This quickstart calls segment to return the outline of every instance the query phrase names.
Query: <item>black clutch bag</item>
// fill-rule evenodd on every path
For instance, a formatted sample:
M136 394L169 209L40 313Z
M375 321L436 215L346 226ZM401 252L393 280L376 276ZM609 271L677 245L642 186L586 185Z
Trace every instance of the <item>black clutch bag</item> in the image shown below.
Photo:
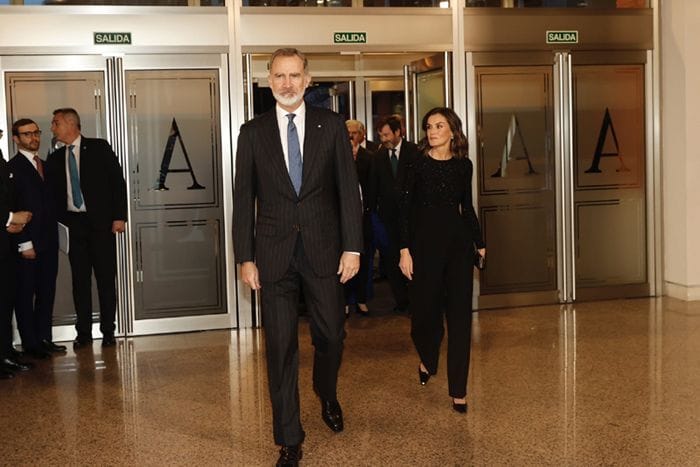
M475 247L474 252L474 265L477 269L482 270L484 270L486 266L486 261L485 257L481 255L477 249Z

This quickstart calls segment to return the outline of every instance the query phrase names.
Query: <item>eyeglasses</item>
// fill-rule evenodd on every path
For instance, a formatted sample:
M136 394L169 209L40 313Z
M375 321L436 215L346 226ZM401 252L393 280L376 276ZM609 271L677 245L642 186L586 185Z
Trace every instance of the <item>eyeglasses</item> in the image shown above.
M21 132L17 133L21 136L30 137L34 136L35 137L40 137L42 133L42 131L41 130L37 130L35 131L31 131Z

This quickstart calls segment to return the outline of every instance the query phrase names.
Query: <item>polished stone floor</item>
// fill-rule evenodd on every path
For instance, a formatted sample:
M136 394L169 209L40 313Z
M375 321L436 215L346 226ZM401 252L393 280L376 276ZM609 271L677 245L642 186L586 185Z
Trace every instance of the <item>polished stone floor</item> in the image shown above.
M700 302L685 302L664 298L583 303L570 306L538 306L475 313L472 367L469 383L469 413L465 416L451 411L444 370L422 388L417 382L417 360L409 339L409 318L385 312L366 318L352 316L347 323L348 333L338 395L345 411L346 430L333 435L322 423L310 380L312 355L308 329L303 319L300 326L302 419L307 434L302 465L331 465L588 466L597 465L664 466L700 465ZM277 457L271 434L271 409L267 395L262 331L258 330L218 331L121 339L116 348L101 349L100 344L38 363L36 368L9 381L0 381L0 465L272 465Z

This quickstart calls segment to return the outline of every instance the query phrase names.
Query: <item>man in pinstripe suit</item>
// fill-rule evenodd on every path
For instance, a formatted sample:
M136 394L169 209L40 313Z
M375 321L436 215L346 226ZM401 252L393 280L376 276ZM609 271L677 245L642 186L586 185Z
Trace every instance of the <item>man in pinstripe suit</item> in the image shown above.
M333 112L305 106L303 97L310 80L305 56L295 49L279 49L271 56L268 80L277 104L275 108L243 125L239 134L236 165L233 230L236 261L241 265L241 279L254 290L260 289L275 443L281 446L278 465L297 465L302 454L301 450L304 434L300 420L298 382L298 349L297 336L299 293L302 286L308 309L312 341L315 348L313 376L314 389L321 399L322 419L335 433L343 430L342 412L336 396L337 379L344 339L344 297L341 285L357 274L362 246L361 206L357 176L343 118Z

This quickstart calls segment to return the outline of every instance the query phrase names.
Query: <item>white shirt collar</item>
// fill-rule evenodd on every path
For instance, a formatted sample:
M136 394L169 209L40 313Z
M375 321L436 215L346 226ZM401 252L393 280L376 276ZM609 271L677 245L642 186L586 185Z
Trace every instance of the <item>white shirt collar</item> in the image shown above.
M403 142L403 138L401 138L399 142L393 149L394 150L397 157L398 158L400 157L402 142ZM389 150L389 155L391 155L391 150Z
M39 153L33 153L24 149L19 149L19 152L27 158L33 165L34 163L34 157L39 155L37 154Z
M294 121L296 125L300 121L305 121L305 102L302 100L299 106L294 110L290 112L280 107L280 105L276 103L276 113L278 121L283 122L288 122L287 114L291 113L295 114Z

